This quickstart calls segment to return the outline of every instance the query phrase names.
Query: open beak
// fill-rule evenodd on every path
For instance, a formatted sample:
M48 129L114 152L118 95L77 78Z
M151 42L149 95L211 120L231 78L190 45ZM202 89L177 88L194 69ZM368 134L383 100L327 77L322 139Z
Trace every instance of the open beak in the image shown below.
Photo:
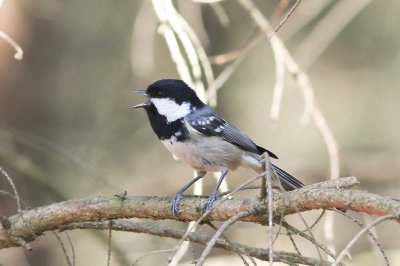
M134 108L141 108L145 107L144 108L149 106L150 104L150 103L148 100L147 102L132 106L131 108L133 109ZM148 95L145 90L134 90L133 92L146 96L148 96Z

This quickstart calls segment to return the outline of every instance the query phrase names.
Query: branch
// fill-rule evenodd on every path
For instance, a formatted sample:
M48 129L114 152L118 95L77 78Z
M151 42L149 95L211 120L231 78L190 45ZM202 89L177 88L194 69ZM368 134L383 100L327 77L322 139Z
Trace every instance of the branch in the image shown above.
M65 201L21 212L8 218L1 219L0 230L0 249L19 245L25 241L32 241L37 236L49 230L57 230L70 223L90 221L101 221L120 218L144 218L156 220L169 219L174 219L170 209L172 197L143 197L139 196L129 197L114 197L98 197L86 199ZM344 211L349 210L382 216L387 215L395 215L395 220L400 221L400 201L364 191L352 189L346 190L342 187L357 185L357 179L351 177L313 185L293 191L274 194L274 208L273 215L274 219L280 219L281 216L316 209L338 208ZM255 211L256 213L240 219L240 221L265 224L268 220L268 213L267 202L254 199L234 199L230 200L218 200L215 207L204 221L225 221L239 212L246 211ZM180 221L194 221L201 218L206 197L193 196L182 199L180 208L181 212L176 219Z
M206 245L213 237L198 233L193 232L186 234L186 231L165 226L160 226L156 224L146 222L146 223L128 220L115 220L112 224L112 230L128 232L143 233L149 234L162 237L167 237L180 240L186 235L187 240L199 244ZM234 252L239 252L250 257L254 257L261 260L268 261L269 257L269 253L268 249L252 247L237 243L229 242L224 239L217 239L214 246L220 248ZM290 261L296 263L310 265L329 265L332 263L325 261L321 261L317 259L299 255L295 253L280 251L274 251L274 261L281 262L285 262ZM91 222L75 223L67 225L61 228L61 230L87 229L108 230L110 225L106 220L102 222Z

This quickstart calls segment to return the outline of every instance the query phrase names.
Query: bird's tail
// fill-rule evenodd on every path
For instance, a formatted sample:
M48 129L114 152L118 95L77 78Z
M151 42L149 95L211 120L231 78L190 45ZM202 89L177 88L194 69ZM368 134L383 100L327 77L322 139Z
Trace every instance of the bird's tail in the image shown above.
M279 179L281 186L284 190L288 191L297 189L305 186L302 182L293 176L283 170L277 166L273 164L270 165L272 165L272 169L273 171ZM278 186L279 188L279 183Z

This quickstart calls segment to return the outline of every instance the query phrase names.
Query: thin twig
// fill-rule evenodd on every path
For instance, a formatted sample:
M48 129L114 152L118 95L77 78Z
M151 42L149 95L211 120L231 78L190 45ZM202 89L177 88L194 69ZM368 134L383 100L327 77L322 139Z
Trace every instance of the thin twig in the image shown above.
M297 7L301 1L302 0L297 0L295 3L288 12L285 16L280 22L274 30L275 33L279 31L279 30L291 15Z
M285 31L280 32L284 39L289 39L291 38L302 29L307 26L310 27L311 22L314 22L318 16L321 16L321 13L325 11L331 4L332 0L326 0L322 1L303 1L301 7L297 9L296 16L296 23L290 23L285 26Z
M297 253L297 254L302 255L293 237L293 235L291 231L289 230L287 230L287 233L290 240Z
M387 256L382 246L378 240L379 236L377 231L375 227L373 227L367 232L369 237L368 236L369 244L370 244L373 251L374 256L376 260L376 264L379 265L384 265L389 266L390 264ZM373 217L369 216L370 215L363 214L363 218L366 223L369 222L373 221ZM379 257L379 252L381 253L382 257L380 255Z
M244 265L245 264L246 266L250 266L249 265L248 263L240 252L239 250L235 249L235 248L231 241L223 234L221 235L224 240L230 245L233 247L236 253L241 259ZM207 222L206 224L216 231L218 231L218 228L210 222Z
M107 261L107 266L110 266L111 264L111 258L112 242L112 226L113 220L109 220L108 223L109 221L108 238L108 244Z
M337 257L335 261L332 265L333 266L337 266L343 260L344 256L348 253L350 249L358 240L361 236L370 230L370 228L371 228L386 220L390 219L399 218L394 215L384 215L386 216L382 216L376 219L372 222L368 224L368 225L358 232L356 236L351 240Z
M272 184L271 167L272 169L271 164L269 156L267 152L266 151L263 155L265 169L266 175L265 174L268 184L267 188L268 196L268 225L269 237L268 235L269 243L269 264L272 266L273 264L273 218L274 220L273 213L273 203Z
M15 197L17 205L17 211L20 212L22 210L21 205L21 200L15 185L12 179L5 170L1 167L0 168L0 172L4 175L11 186L13 190Z
M72 255L72 266L75 266L76 264L76 255L74 246L71 238L68 232L65 232L66 237L70 247Z
M148 256L150 256L156 254L164 253L168 253L172 252L172 249L164 249L162 250L158 250L147 252L136 259L135 260L132 264L134 265L134 264L138 262L142 259Z
M0 38L4 40L12 46L15 51L14 58L17 60L22 60L23 56L23 52L22 48L18 45L18 43L12 39L12 38L2 31L0 31Z
M272 22L276 21L281 15L283 12L287 7L290 1L291 0L281 0L277 6L274 10L269 20Z
M387 266L390 264L388 258L384 249L383 249L381 244L378 239L373 233L370 229L368 232L367 232L370 238L377 248L381 253L385 263ZM352 216L347 213L337 209L330 209L344 216L355 223L361 227L365 226L359 220Z
M306 231L308 231L310 235L310 238L314 240L314 243L318 243L311 229L308 225L308 224L301 213L299 212L298 211L298 215L301 219L303 223L306 227ZM316 245L316 249L319 257L321 261L323 260L322 257L322 255L319 248L319 245Z
M315 221L314 222L309 228L310 229L314 228L321 220L326 212L325 208L324 210L323 208L322 211ZM308 230L306 229L304 230L302 231L304 232Z
M316 241L313 237L311 237L300 230L292 226L285 221L283 221L282 224L282 226L286 228L287 230L292 232L306 239L315 245L322 250L331 257L334 258L335 258L334 254L327 248L321 244Z
M204 264L206 258L209 254L217 241L220 238L224 231L225 231L234 223L240 219L249 215L254 211L248 210L246 211L242 211L231 217L224 223L221 226L211 239L207 244L207 245L203 252L199 258L196 262L196 266L200 266Z
M61 247L66 260L66 262L68 266L72 266L74 264L72 264L69 256L66 249L64 244L61 238L58 234L58 233L54 231L52 232L53 234L56 238Z

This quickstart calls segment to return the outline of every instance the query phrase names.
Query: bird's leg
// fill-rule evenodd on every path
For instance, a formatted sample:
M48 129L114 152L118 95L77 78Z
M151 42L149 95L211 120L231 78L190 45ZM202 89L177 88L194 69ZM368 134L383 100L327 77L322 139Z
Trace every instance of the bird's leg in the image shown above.
M197 171L196 173L196 177L193 179L187 184L177 192L172 202L171 208L173 216L174 216L175 218L178 213L178 209L180 200L184 197L183 193L191 186L197 181L203 177L208 172L204 171Z
M207 211L211 209L214 202L216 200L219 188L223 180L227 174L228 172L228 170L226 170L221 172L221 175L213 191L208 198L206 204L204 208L205 211Z

